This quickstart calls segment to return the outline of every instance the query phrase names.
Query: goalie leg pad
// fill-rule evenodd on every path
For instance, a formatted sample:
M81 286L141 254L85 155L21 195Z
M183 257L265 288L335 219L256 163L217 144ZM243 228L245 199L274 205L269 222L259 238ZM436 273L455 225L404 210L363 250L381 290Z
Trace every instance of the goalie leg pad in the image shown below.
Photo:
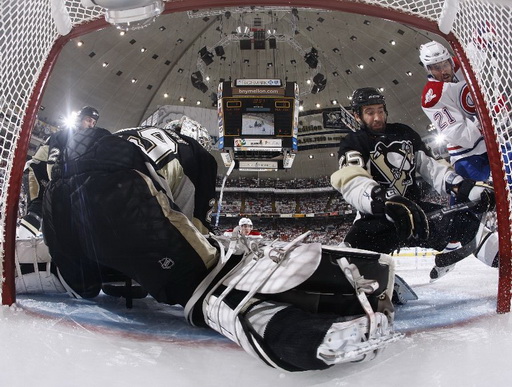
M233 291L226 297L220 298L215 295L211 295L203 302L203 310L207 325L237 344L252 356L261 360L267 364L275 368L286 368L277 364L275 360L279 361L266 347L262 336L269 322L276 313L287 306L265 302L261 303L259 299L252 299L249 303L245 305L245 310L243 314L237 311L238 304L235 300L239 292ZM256 307L247 314L252 307Z
M18 294L27 294L42 293L46 294L57 293L63 293L66 291L56 275L50 272L50 266L49 262L44 271L33 272L16 276L15 280L16 292Z
M395 264L393 258L386 254L382 254L365 250L339 246L340 247L323 246L323 255L333 261L336 266L339 266L339 260L344 257L348 263L356 266L362 277L367 280L373 280L378 283L378 287L373 293L368 294L370 299L377 298L377 305L374 310L390 315L391 320L394 316L394 309L391 302L394 294L395 274ZM349 286L348 290L354 291L353 285L348 278Z
M485 226L486 225L481 224L477 234L476 238L479 242L478 246L474 252L475 257L480 260L487 265L493 267L498 267L498 256L499 248L498 235L496 231L493 232Z
M218 295L220 303L233 290L246 292L246 299L240 302L239 309L244 308L244 304L250 300L256 293L265 294L273 294L285 292L300 284L310 277L319 265L321 258L321 245L317 243L311 244L303 244L299 243L310 233L308 232L296 238L291 242L283 246L270 245L264 246L254 245L246 249L244 256L236 255L238 249L230 247L225 253L223 243L218 243L220 258L217 265L201 283L196 289L185 307L185 315L190 323L197 324L197 310L202 298L207 300L220 286L224 287L223 293ZM205 309L203 305L203 315L206 316Z
M252 259L249 263L244 259L231 270L215 273L215 278L211 282L217 282L207 293L203 302L203 315L207 325L236 343L247 352L273 367L293 371L323 369L337 363L373 359L382 349L388 343L402 337L391 332L394 311L388 294L392 294L394 272L391 257L372 254L373 262L368 266L379 266L383 287L377 281L363 278L358 271L357 266L338 256L336 264L347 277L350 287L357 295L355 302L360 302L366 315L341 317L337 314L322 314L310 313L288 304L261 300L261 294L252 293L262 284L261 279L252 283L250 291L235 288L238 281L233 282L233 278L244 279L256 263ZM380 291L378 309L383 312L374 312L365 295ZM350 251L356 255L360 257L362 251ZM343 265L338 262L344 260ZM367 268L366 272L372 272Z
M289 371L321 370L338 363L373 359L383 346L379 338L388 339L388 317L377 312L378 334L374 334L372 340L368 340L369 322L368 317L339 317L334 315L312 314L290 305L253 299L244 312L236 314L237 304L235 300L244 296L236 294L236 290L221 301L213 295L206 301L207 325L235 342L249 354L272 367Z
M36 293L64 293L65 290L58 278L51 270L51 258L48 249L43 240L42 236L16 240L15 264L16 270L15 286L17 294Z

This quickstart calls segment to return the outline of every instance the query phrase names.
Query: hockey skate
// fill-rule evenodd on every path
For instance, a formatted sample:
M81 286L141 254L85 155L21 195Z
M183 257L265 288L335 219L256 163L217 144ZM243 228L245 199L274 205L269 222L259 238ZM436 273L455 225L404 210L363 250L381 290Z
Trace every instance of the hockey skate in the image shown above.
M487 265L493 267L498 267L499 261L499 249L497 232L489 228L489 222L481 222L478 230L474 238L468 243L459 248L447 251L448 247L442 252L436 255L434 268L430 272L431 284L454 269L456 263L473 254L478 259Z

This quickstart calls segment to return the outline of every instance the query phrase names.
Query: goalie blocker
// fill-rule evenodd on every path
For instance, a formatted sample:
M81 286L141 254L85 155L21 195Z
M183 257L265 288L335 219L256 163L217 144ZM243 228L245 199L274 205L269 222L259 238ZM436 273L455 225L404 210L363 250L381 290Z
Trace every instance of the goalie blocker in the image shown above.
M390 342L397 340L400 336L392 332L394 310L391 301L394 273L393 261L389 256L362 250L338 247L323 247L319 244L300 244L300 237L288 244L262 246L241 236L238 241L215 237L221 251L220 262L198 287L186 306L185 314L191 324L210 327L232 340L250 354L271 366L289 371L297 371L325 369L334 364L354 361L371 360Z

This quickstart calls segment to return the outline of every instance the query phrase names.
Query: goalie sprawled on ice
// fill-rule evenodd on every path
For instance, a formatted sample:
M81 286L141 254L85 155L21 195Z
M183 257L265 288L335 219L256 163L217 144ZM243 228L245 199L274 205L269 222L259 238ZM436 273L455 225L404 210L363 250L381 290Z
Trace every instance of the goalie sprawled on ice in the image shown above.
M32 248L27 244L19 253L17 283L24 283L25 291L54 290L61 284L76 297L92 298L98 294L103 284L117 274L133 279L159 302L182 305L190 324L212 327L270 366L291 371L322 369L338 363L373 359L388 342L399 338L392 331L394 313L391 301L394 273L392 260L386 255L361 250L335 247L329 248L313 243L303 243L306 233L290 243L263 244L259 241L249 240L235 230L230 238L217 237L208 232L209 216L215 195L216 162L197 140L208 139L207 131L195 122L185 118L163 129L151 127L125 129L113 135L104 129L92 128L77 130L63 142L57 135L49 141L49 154L56 155L44 197L43 214L44 235L55 269L43 268L27 252ZM28 283L27 266L33 266L32 280L47 279L35 285ZM50 261L49 255L38 252L38 262ZM36 237L32 246L41 246Z

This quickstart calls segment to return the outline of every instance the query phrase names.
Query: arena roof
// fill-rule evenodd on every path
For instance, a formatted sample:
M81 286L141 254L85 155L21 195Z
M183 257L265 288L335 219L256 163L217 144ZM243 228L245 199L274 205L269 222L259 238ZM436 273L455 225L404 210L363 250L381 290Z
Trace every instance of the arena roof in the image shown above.
M420 45L434 39L444 41L432 33L387 20L361 15L324 10L276 7L238 7L175 13L161 15L148 27L123 34L113 26L75 38L66 45L58 59L43 98L40 116L54 122L59 122L72 112L85 105L96 106L101 112L99 126L114 130L138 125L162 105L171 105L215 110L215 95L219 81L243 78L275 78L298 82L305 111L336 107L333 101L348 108L350 104L349 96L355 88L369 86L382 88L386 97L390 122L403 122L413 127L423 136L427 136L429 121L420 109L420 95L427 76L418 58ZM287 178L331 174L336 167L335 147L300 152L291 171L275 173L261 173L263 177ZM323 91L312 93L313 84L307 83L320 73L328 80ZM199 71L208 90L201 90L192 84L191 75Z

